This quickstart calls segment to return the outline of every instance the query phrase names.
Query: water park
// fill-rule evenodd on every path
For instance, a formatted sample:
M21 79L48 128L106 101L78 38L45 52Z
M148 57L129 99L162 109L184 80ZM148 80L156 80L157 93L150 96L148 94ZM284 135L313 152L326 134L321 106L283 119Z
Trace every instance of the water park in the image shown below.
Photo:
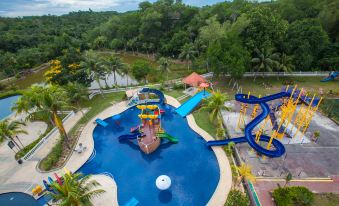
M57 143L52 139L44 139L42 144L30 153L11 165L15 170L16 179L9 177L1 191L0 201L8 205L16 205L23 201L27 205L59 204L55 197L60 196L62 189L81 179L73 176L78 174L89 175L107 191L93 200L94 205L223 205L232 187L244 190L248 187L250 198L258 205L266 205L267 195L260 192L263 186L261 182L268 181L265 176L274 177L277 182L287 173L292 173L297 178L305 178L310 181L318 175L313 172L318 171L312 164L303 171L299 171L300 167L288 163L287 155L294 154L301 147L309 152L314 149L316 144L321 144L323 140L315 137L311 131L319 121L319 109L323 101L322 97L296 85L284 85L279 92L263 96L249 93L235 93L234 100L222 100L218 107L209 106L218 104L218 83L194 73L181 80L184 87L179 91L182 95L175 98L155 87L135 87L124 91L125 99L114 103L109 102L108 106L98 114L92 116L82 128L72 153L61 167L45 172L37 167L47 153L46 149ZM226 131L220 136L208 133L198 125L199 121L195 115L206 109L213 125L214 120L220 121ZM67 126L65 130L69 130L83 117L82 111L66 116L63 122ZM246 164L251 164L250 173L256 175L256 181L242 175L241 168ZM336 175L336 165L332 165L333 171L326 170L327 174ZM315 156L314 160L325 158L330 154ZM19 115L11 115L7 118L24 118ZM239 178L246 183L244 188L239 183ZM333 179L326 178L321 180L333 183ZM13 105L14 100L10 99L6 104ZM27 170L32 172L31 177L26 174ZM305 158L306 154L294 158ZM98 94L99 102L104 99ZM280 167L281 161L287 163ZM20 101L19 95L14 101ZM215 108L224 108L215 112ZM329 122L327 128L332 127ZM51 134L52 138L58 134ZM334 134L339 131L334 129Z

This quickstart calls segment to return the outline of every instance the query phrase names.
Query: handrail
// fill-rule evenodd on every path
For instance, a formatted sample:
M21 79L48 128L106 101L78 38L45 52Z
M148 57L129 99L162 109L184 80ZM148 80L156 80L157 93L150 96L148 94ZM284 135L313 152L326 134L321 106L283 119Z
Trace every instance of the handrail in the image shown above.
M47 134L28 152L26 154L22 159L26 161L30 159L41 147L47 143L51 136L53 136L56 131L58 131L59 130L55 127ZM70 117L75 115L74 111L70 112L62 121L63 122L67 121Z

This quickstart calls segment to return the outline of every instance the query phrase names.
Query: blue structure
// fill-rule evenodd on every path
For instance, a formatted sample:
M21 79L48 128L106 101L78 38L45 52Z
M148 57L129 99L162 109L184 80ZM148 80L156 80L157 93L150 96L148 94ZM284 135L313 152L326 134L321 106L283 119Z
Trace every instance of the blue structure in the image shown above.
M200 91L191 98L188 100L178 108L177 107L176 111L180 116L184 117L188 115L196 106L198 106L202 99L207 98L212 95L209 92L205 91Z
M124 206L135 206L139 204L139 202L136 198L132 197Z
M336 72L331 72L330 75L322 80L320 81L322 82L326 82L334 80L335 78L339 76L339 71L334 71Z
M159 102L160 104L164 104L165 102L165 98L163 92L160 91L160 90L149 88L143 88L141 91L141 92L146 93L146 92L150 93L154 93L155 94L159 97L160 101ZM158 103L157 101L156 103Z
M103 120L102 120L98 118L98 119L95 120L95 122L101 126L105 127L108 126L108 123Z
M283 145L279 140L273 139L272 143L276 150L268 150L260 146L255 140L255 133L253 136L252 132L255 127L269 115L270 111L269 105L266 102L285 97L290 97L291 93L287 92L281 92L279 93L260 98L250 95L248 99L248 94L236 94L235 97L236 100L244 103L253 104L259 104L263 112L260 114L248 124L246 125L244 133L245 133L245 137L234 138L225 140L209 141L207 143L208 146L217 146L226 145L231 142L238 143L248 142L249 145L259 153L269 157L280 157L285 153L285 149ZM260 135L260 141L270 142L270 137L266 135Z
M119 141L127 140L131 140L136 139L143 136L145 134L138 132L130 134L122 135L118 137Z

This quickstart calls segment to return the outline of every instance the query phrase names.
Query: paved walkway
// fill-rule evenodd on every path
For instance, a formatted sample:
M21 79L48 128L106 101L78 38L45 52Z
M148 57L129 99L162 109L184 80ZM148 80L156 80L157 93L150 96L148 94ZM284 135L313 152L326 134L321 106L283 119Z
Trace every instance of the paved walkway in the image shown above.
M302 181L293 181L293 180L287 185L290 186L304 186L311 190L312 192L317 193L335 193L339 194L339 178L333 178L333 181L308 180ZM260 201L263 206L275 206L275 205L270 194L270 192L271 192L279 186L277 186L278 182L282 187L285 183L284 181L278 181L270 179L265 179L267 180L258 180L254 185L256 191L259 197Z

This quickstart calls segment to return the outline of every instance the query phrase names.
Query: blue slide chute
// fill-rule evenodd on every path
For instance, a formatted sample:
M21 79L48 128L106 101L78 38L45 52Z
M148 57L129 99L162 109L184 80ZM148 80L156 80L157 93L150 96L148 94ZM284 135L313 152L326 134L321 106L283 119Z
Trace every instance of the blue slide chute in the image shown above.
M165 102L165 98L163 92L160 91L160 90L149 88L144 88L140 91L144 93L146 92L151 93L152 93L156 94L159 98L160 99L159 103L162 104L166 103Z
M212 95L209 92L205 91L200 91L191 98L188 100L178 108L177 107L176 111L180 116L184 117L188 115L196 106L198 106L202 99L207 98Z
M279 93L260 98L250 95L249 98L247 94L236 94L235 97L236 100L243 103L254 104L258 104L262 107L262 112L254 119L250 123L246 125L244 133L245 133L245 137L234 138L226 140L212 141L207 142L207 146L217 146L226 145L231 142L238 143L248 142L249 145L259 153L269 157L278 157L282 156L285 152L285 148L283 144L279 141L274 138L272 142L275 148L274 150L268 150L260 146L255 140L255 135L252 134L254 128L268 116L270 112L270 108L266 102L285 97L289 97L291 93L285 92L281 92ZM265 135L260 135L260 141L269 142L270 137Z
M122 135L118 137L119 141L127 140L131 140L136 139L145 135L142 133L138 132L136 133L129 134L123 135Z
M339 76L339 71L334 71L336 72L331 72L330 75L322 80L320 81L322 82L326 82L334 80L335 78Z

